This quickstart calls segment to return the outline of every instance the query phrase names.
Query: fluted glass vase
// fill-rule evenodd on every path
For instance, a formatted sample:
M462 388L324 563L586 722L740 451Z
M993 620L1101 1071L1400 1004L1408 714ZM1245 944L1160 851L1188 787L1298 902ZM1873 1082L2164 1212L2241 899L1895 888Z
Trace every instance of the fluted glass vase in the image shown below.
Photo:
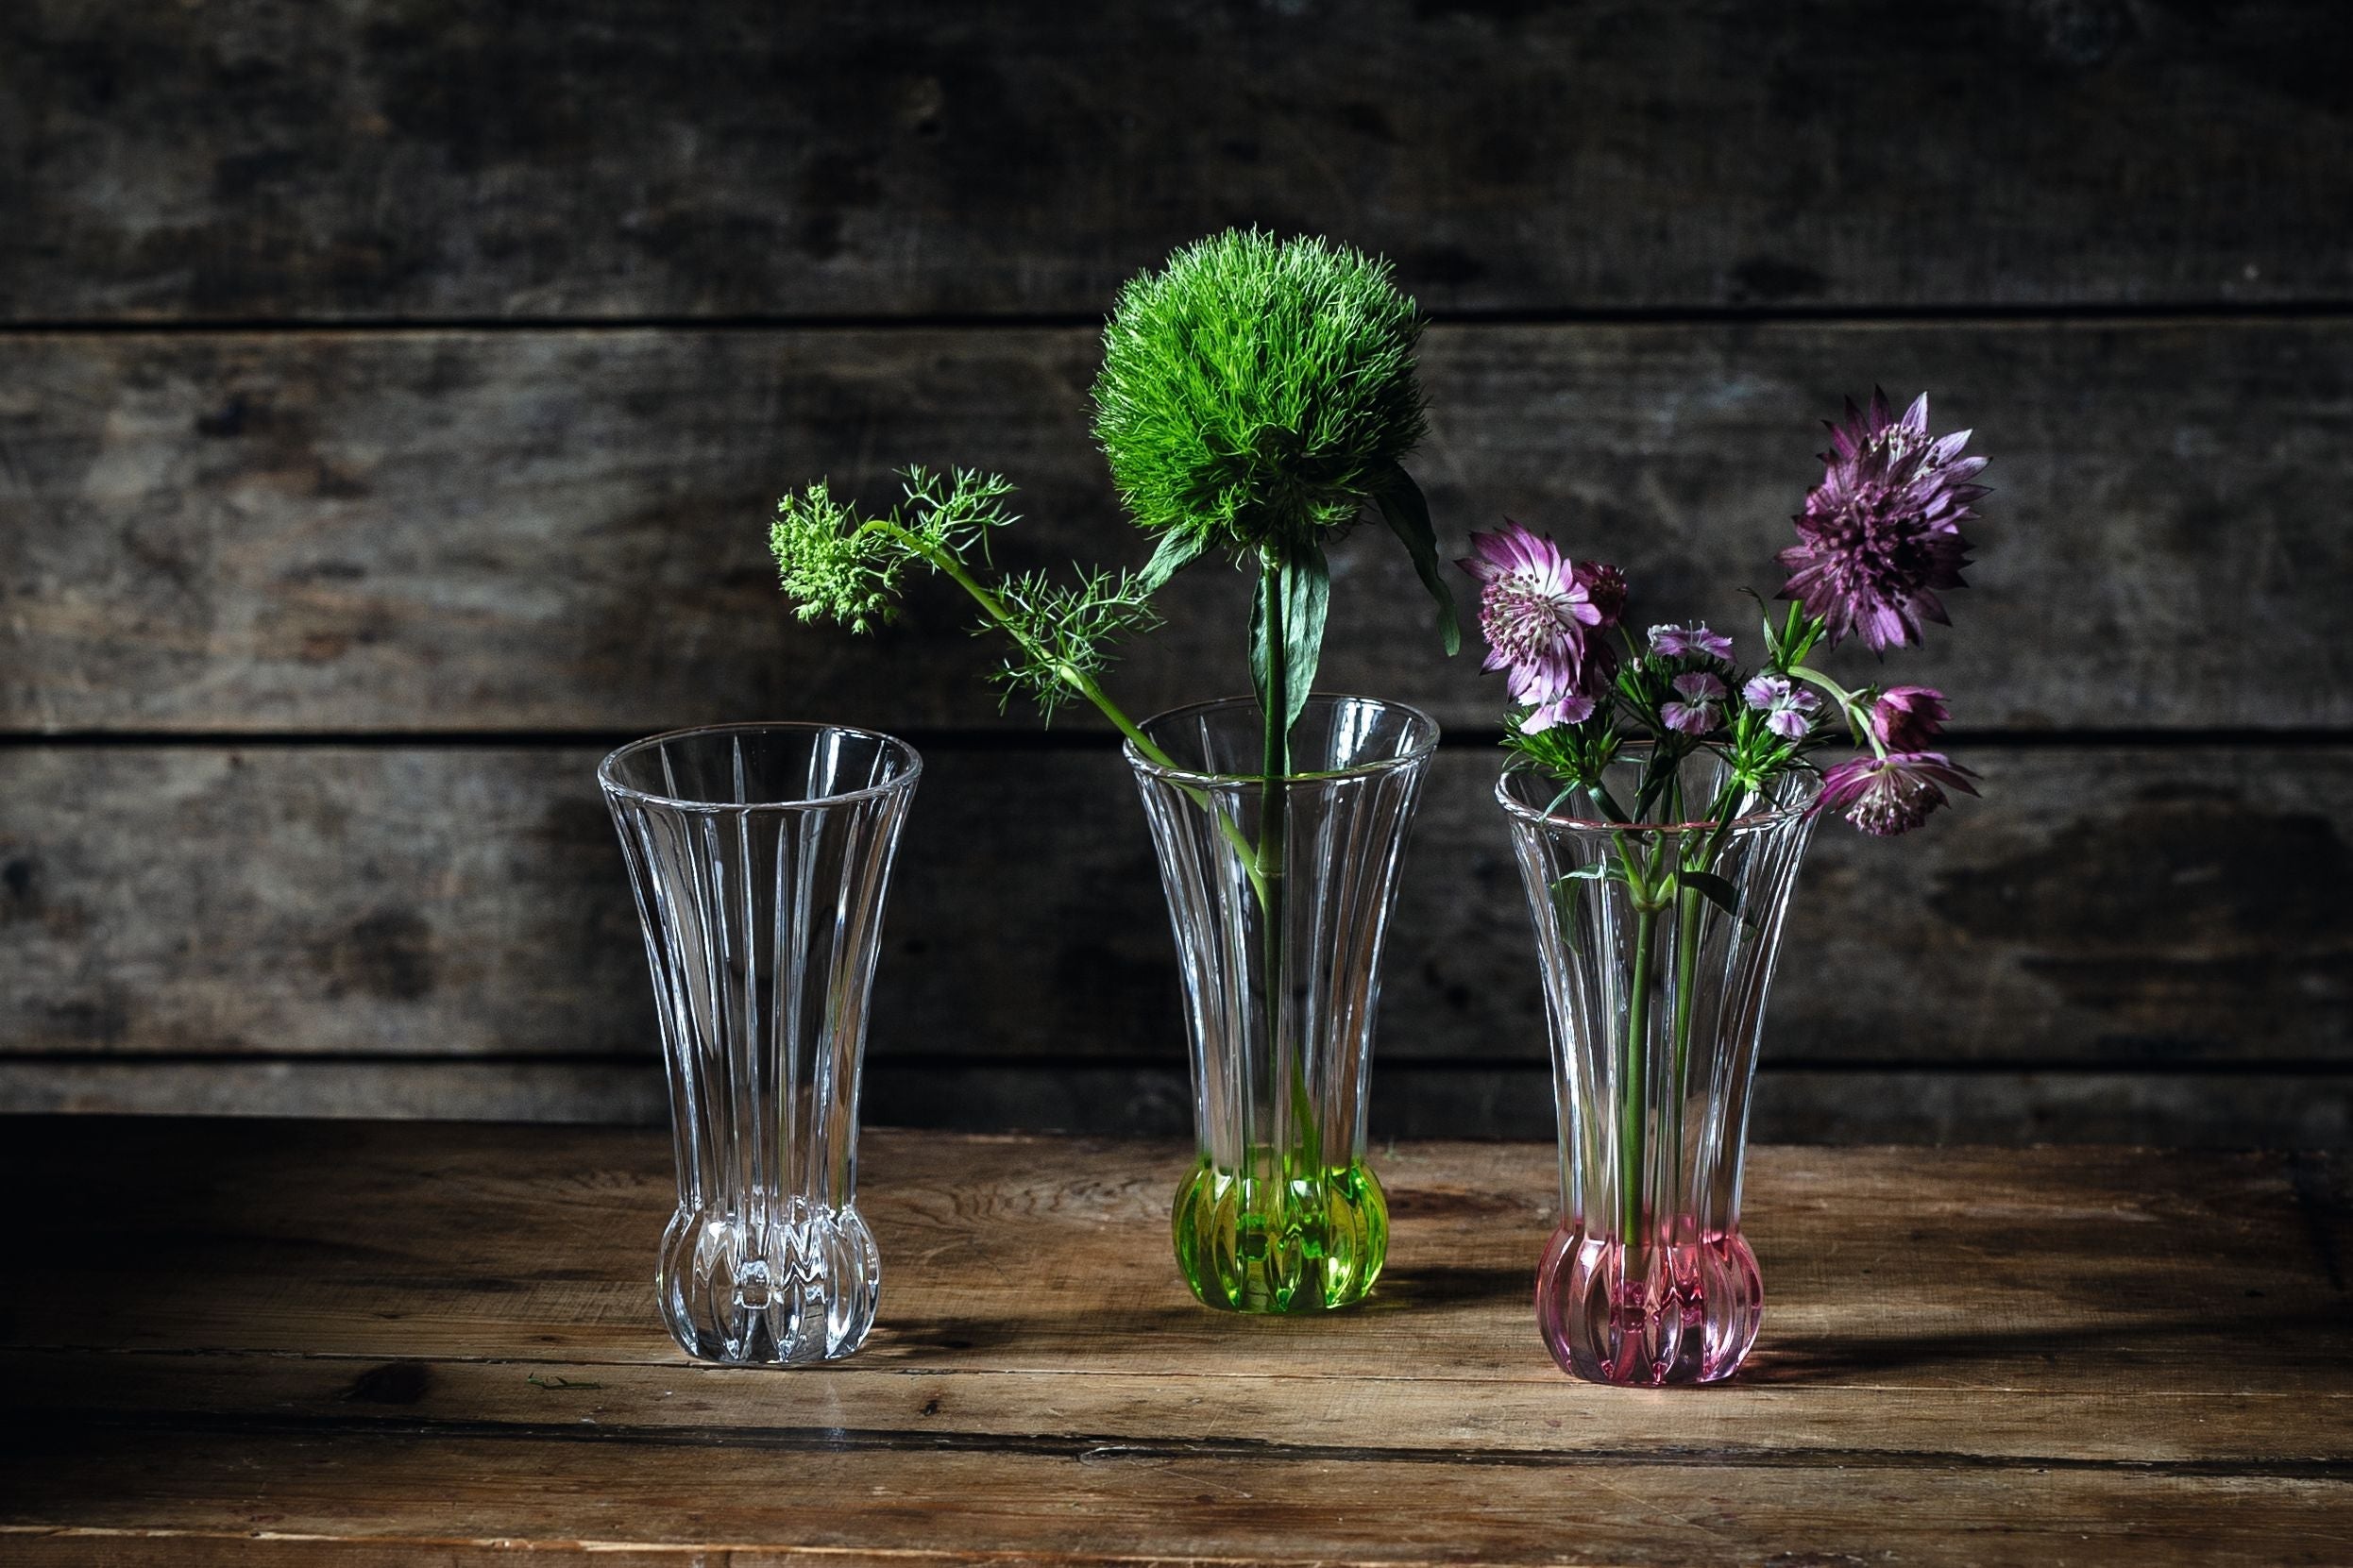
M1174 710L1141 727L1166 761L1154 761L1131 740L1126 749L1151 826L1179 957L1195 1104L1197 1160L1176 1194L1172 1231L1179 1265L1195 1296L1211 1307L1247 1312L1308 1311L1349 1306L1371 1290L1385 1259L1389 1222L1381 1186L1365 1160L1365 1105L1381 951L1409 827L1439 729L1430 717L1411 708L1356 697L1312 697L1290 736L1290 776L1261 776L1264 726L1256 701L1239 698Z
M1562 1368L1592 1382L1647 1385L1715 1381L1733 1374L1752 1347L1763 1317L1762 1277L1739 1225L1742 1171L1752 1080L1786 911L1811 828L1815 778L1793 772L1760 793L1729 784L1723 762L1705 750L1685 757L1640 822L1612 821L1616 804L1642 800L1643 752L1617 762L1602 782L1613 809L1532 769L1508 769L1499 784L1535 930L1552 1052L1561 1159L1562 1218L1540 1263L1536 1292L1539 1330Z
M854 1205L858 1090L867 1011L892 855L922 766L912 747L875 733L814 725L768 724L678 732L627 745L604 759L598 775L625 852L646 940L669 1087L679 1201L661 1245L656 1279L661 1312L674 1340L693 1357L732 1363L800 1364L844 1357L861 1345L873 1321L881 1274L876 1244Z

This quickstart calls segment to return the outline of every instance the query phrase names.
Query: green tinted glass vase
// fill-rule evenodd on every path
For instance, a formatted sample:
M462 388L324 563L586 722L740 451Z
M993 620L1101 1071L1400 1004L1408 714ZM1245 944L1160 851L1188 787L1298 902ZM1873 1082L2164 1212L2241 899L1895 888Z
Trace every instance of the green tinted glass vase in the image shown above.
M1366 1098L1381 952L1409 828L1439 729L1423 713L1359 697L1312 698L1291 736L1291 776L1274 781L1256 775L1263 735L1257 703L1242 698L1176 710L1143 726L1174 767L1127 750L1150 821L1180 962L1194 1099L1198 1158L1176 1191L1172 1229L1179 1265L1195 1296L1212 1307L1249 1312L1308 1311L1347 1307L1371 1291L1385 1259L1389 1224L1381 1186L1365 1160Z

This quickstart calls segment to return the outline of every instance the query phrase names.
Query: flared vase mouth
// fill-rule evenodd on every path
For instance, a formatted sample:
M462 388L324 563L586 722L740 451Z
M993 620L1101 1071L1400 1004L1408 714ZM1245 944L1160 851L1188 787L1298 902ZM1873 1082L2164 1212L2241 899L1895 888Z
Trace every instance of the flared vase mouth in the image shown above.
M1295 771L1284 776L1285 784L1323 784L1372 777L1424 764L1435 751L1442 731L1434 718L1415 707L1388 700L1336 693L1318 693L1309 698L1300 717L1303 724L1312 714L1349 703L1403 720L1407 731L1401 750L1338 769ZM1125 759L1139 775L1177 784L1223 788L1263 785L1264 775L1255 772L1221 772L1169 766L1145 755L1132 736L1122 744ZM1254 696L1235 696L1187 704L1154 715L1137 726L1146 737L1158 740L1157 730L1245 710L1258 724L1259 703Z
M923 771L923 758L913 746L894 736L853 726L800 721L753 721L677 729L643 737L618 748L601 760L596 771L600 786L606 795L669 810L720 813L730 812L813 810L911 790ZM709 800L651 790L624 782L620 772L634 759L668 745L722 739L747 740L762 736L830 737L873 745L885 761L886 776L859 788L778 799Z
M1820 790L1820 777L1809 769L1795 770L1774 783L1789 799L1736 817L1725 825L1705 818L1688 821L1627 823L1541 809L1515 797L1513 782L1536 776L1536 768L1516 759L1503 769L1493 790L1497 801L1515 821L1532 827L1622 835L1661 835L1716 831L1720 825L1726 833L1746 834L1780 827L1810 813ZM1639 759L1643 749L1629 747L1622 758ZM1548 782L1547 799L1561 792L1558 784Z

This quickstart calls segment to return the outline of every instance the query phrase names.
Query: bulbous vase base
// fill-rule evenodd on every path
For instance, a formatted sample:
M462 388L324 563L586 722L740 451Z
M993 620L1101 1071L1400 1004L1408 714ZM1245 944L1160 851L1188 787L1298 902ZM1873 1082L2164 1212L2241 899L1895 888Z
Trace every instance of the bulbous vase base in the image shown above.
M1179 1185L1174 1204L1173 1235L1179 1265L1195 1297L1212 1307L1254 1314L1312 1311L1348 1307L1369 1294L1384 1264L1389 1225L1385 1195L1372 1169L1363 1162L1305 1168L1270 1151L1254 1150L1246 1171L1226 1170L1204 1157Z
M1647 1387L1718 1381L1735 1373L1754 1343L1764 1315L1761 1278L1753 1254L1737 1230L1709 1234L1698 1241L1636 1247L1563 1225L1549 1241L1536 1278L1536 1305L1541 1334L1556 1362L1574 1376L1596 1383Z
M879 1297L880 1261L874 1239L854 1206L830 1208L789 1198L760 1221L726 1211L676 1211L663 1239L656 1286L665 1321L677 1344L698 1358L735 1364L804 1365L847 1357L860 1346L871 1329Z

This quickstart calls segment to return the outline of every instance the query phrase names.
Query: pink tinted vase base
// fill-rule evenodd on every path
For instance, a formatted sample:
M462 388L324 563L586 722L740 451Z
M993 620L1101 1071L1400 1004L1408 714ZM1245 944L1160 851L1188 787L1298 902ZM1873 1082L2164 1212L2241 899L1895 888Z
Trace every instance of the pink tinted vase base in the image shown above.
M1536 1306L1541 1335L1558 1365L1575 1376L1594 1382L1646 1387L1720 1381L1737 1370L1755 1341L1764 1313L1761 1279L1753 1253L1736 1230L1704 1234L1687 1219L1665 1228L1667 1235L1701 1236L1697 1241L1655 1242L1631 1250L1624 1243L1565 1224L1554 1232L1541 1263L1536 1283Z

